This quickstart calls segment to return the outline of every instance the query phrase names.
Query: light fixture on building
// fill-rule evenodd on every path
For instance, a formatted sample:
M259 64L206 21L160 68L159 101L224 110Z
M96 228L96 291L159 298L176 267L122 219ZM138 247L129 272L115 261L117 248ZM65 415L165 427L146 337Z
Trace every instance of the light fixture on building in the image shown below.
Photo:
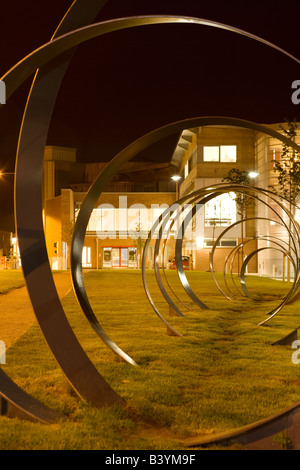
M8 175L13 175L16 173L12 172L5 172L1 170L0 171L0 177Z
M252 171L253 172L249 172L248 175L250 178L255 178L259 176L259 173Z
M173 175L171 178L172 180L176 182L176 202L178 199L178 184L181 179L181 176L177 175Z
M204 247L204 238L202 237L196 237L196 243L197 249L203 249Z

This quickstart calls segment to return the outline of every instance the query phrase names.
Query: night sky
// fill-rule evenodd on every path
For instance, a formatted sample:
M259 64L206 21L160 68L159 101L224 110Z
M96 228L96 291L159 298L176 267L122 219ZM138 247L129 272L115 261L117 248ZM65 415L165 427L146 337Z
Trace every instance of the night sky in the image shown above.
M299 118L300 108L291 102L292 82L300 79L299 66L283 55L251 40L232 33L202 26L181 25L143 27L111 34L79 46L60 90L48 137L48 144L77 147L79 161L108 161L122 148L145 133L170 122L196 116L215 115L237 117L261 123L270 123ZM300 59L300 0L252 0L247 2L239 0L171 0L109 0L96 21L120 17L148 14L164 14L200 17L225 23L245 30L272 42ZM26 55L50 39L64 14L73 2L65 0L14 0L0 4L0 77ZM14 171L14 165L18 133L30 83L29 80L8 102L0 111L0 166L6 171ZM0 229L12 230L13 196L13 177L6 176L1 182L0 199ZM150 161L169 161L177 136L143 152L140 158Z

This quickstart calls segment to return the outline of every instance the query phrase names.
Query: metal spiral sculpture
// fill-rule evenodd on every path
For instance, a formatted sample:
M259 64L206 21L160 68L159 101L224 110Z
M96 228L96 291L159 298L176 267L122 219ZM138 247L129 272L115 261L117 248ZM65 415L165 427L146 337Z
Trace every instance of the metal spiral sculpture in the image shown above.
M92 363L78 341L67 319L55 287L47 253L42 214L42 194L44 150L52 114L61 84L77 46L91 39L114 32L142 26L177 24L205 26L229 32L259 43L278 52L299 65L299 60L279 47L257 36L234 27L201 18L170 16L143 16L118 19L92 24L108 0L75 0L61 22L51 40L19 62L0 79L6 85L6 101L29 77L34 76L20 130L17 156L15 186L15 214L22 266L28 291L38 324L53 355L69 383L83 401L95 407L102 407L114 404L124 404L124 400L110 386ZM201 116L170 123L145 135L121 151L102 172L90 189L84 201L76 223L72 247L72 277L75 292L83 311L91 325L105 344L126 361L134 365L134 361L111 340L102 328L90 305L83 280L81 260L85 234L88 221L98 199L106 186L121 167L144 149L164 138L179 133L188 128L211 125L237 126L261 132L281 141L300 152L299 145L268 127L244 120L227 117L205 117ZM0 410L47 423L52 422L59 418L58 414L30 396L21 389L0 368ZM292 240L292 250L288 251L286 245L272 239L273 247L288 255L293 263L295 271L295 280L289 293L281 304L268 315L270 319L286 304L298 299L299 275L299 232L295 220L291 218L293 227ZM176 247L176 262L182 286L191 299L201 308L207 309L191 288L183 270L181 258L182 240L178 239ZM185 202L205 204L210 198L229 190L223 187L201 190L178 201L181 206ZM163 285L158 266L154 265L156 277L167 302L183 317L181 310L169 297ZM161 319L167 324L150 295L145 274L145 263L143 263L143 278L147 294L152 306ZM257 253L253 253L244 261L240 274L244 294L249 296L245 283L245 271L250 259ZM252 188L242 188L253 197L274 196L266 191ZM167 220L164 213L155 226L162 234ZM157 239L155 250L157 255L159 247ZM231 187L230 191L242 189L237 187ZM1 105L1 113L5 112L5 106ZM227 296L233 296L230 288ZM195 216L193 207L190 217ZM213 275L213 255L211 262ZM233 249L232 257L236 256ZM230 258L225 264L231 263ZM286 227L286 221L281 223Z
M197 212L208 202L216 197L226 193L240 193L266 206L275 218L257 217L242 219L225 228L217 238L212 247L210 259L210 269L213 280L219 291L229 300L237 300L242 297L254 298L247 289L245 275L249 262L262 251L271 249L281 253L289 259L293 267L294 274L292 283L289 291L279 305L266 312L267 317L259 325L263 325L269 321L288 303L292 303L298 299L300 283L300 231L298 223L280 198L270 191L250 186L221 184L198 190L180 199L170 208L166 209L154 225L151 230L144 248L142 270L144 284L147 296L154 310L170 329L171 327L165 319L155 303L148 287L146 266L148 250L153 237L155 235L154 268L157 284L165 300L174 311L180 316L185 316L180 307L172 300L165 287L164 280L175 297L182 304L179 298L170 285L165 274L164 257L162 253L162 269L164 281L161 275L158 255L161 244L163 253L172 228L176 227L176 222L180 218L182 219L174 236L176 238L175 259L179 279L185 292L196 305L203 309L209 309L194 292L189 283L182 262L182 255L184 235L187 228L193 219L197 216ZM234 247L224 261L223 278L225 289L221 287L215 276L214 264L216 250L224 236L232 229L250 221L263 221L279 225L286 230L287 237L290 241L289 245L285 240L277 238L271 235L256 235ZM266 242L267 246L258 248L247 254L237 274L240 284L240 290L236 284L233 274L234 261L240 249L253 241ZM229 286L227 279L228 267L233 286ZM190 207L189 211L184 215L183 207ZM172 330L174 334L179 334L176 330ZM267 197L270 202L265 202Z

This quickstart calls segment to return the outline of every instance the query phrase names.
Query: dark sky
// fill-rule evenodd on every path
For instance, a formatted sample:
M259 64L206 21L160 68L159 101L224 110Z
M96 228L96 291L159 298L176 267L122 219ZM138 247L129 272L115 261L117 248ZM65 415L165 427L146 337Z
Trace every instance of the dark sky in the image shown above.
M180 25L150 26L111 34L89 42L79 47L62 85L56 105L48 138L48 145L63 145L77 147L79 161L109 160L126 145L146 132L172 121L196 116L219 115L238 117L262 123L278 122L299 117L300 106L291 103L291 83L300 78L299 66L281 54L251 40L232 33L202 26ZM201 17L235 26L267 39L299 58L300 54L300 0L252 0L247 2L239 0L109 0L96 21L120 17L147 14L165 14ZM11 2L1 2L0 55L0 76L26 55L50 39L60 20L72 2L68 0L15 0ZM30 81L11 98L0 114L0 164L7 171L13 171L18 133ZM144 153L143 159L165 161L169 159L175 140L169 139ZM2 185L0 208L2 214L12 212L12 180L8 175Z

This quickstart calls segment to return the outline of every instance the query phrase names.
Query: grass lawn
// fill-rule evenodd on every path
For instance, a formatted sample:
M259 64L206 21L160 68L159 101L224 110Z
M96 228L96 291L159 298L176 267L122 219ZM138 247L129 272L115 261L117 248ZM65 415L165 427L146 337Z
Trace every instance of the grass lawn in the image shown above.
M0 295L5 294L14 289L22 287L25 285L25 282L22 270L0 270Z
M0 449L40 449L167 450L186 449L185 440L239 427L267 417L300 401L300 367L292 363L292 350L290 346L271 346L272 342L279 339L300 325L300 313L297 304L286 307L264 327L256 327L266 317L266 313L279 302L288 289L287 283L248 276L247 281L248 291L267 301L262 303L244 298L240 301L228 301L216 288L209 273L188 272L188 277L192 287L210 310L195 308L182 289L175 272L167 272L168 277L177 294L192 310L183 307L184 318L171 317L158 289L152 271L148 273L149 286L157 305L170 323L181 333L181 337L168 336L165 326L153 311L144 293L140 271L93 271L85 275L85 281L91 304L100 323L112 339L138 363L138 368L124 363L101 342L83 315L72 291L63 300L64 309L76 335L92 361L107 381L127 401L127 407L102 410L92 409L81 402L67 384L47 347L37 326L33 326L7 353L7 365L2 368L29 393L66 416L59 424L47 426L0 417Z

